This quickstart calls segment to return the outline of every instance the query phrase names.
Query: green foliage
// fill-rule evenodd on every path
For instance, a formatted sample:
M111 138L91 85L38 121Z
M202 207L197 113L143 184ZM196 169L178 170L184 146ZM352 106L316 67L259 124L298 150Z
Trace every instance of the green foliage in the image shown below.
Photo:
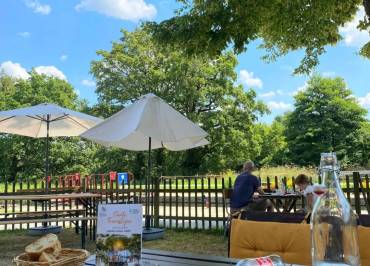
M229 167L233 167L241 160L254 156L256 148L252 128L258 114L264 114L267 110L263 103L255 101L256 93L252 90L244 91L241 85L235 85L236 77L235 67L237 63L236 58L230 51L210 60L209 56L187 57L181 49L175 49L168 47L159 47L145 30L140 29L131 33L124 31L121 41L113 43L111 51L97 51L101 59L93 62L91 70L97 82L97 91L99 98L99 104L93 109L101 115L108 116L121 109L142 95L152 92L162 98L179 111L193 121L201 125L209 134L210 145L203 148L195 149L184 152L177 152L159 151L154 154L158 171L173 174L219 171Z
M295 97L295 110L287 115L285 133L287 140L291 158L294 163L301 165L314 165L318 163L318 157L321 152L336 151L340 160L352 161L350 151L358 141L357 137L362 124L365 120L366 110L359 106L350 89L348 89L343 79L339 78L325 78L318 76L313 76L309 82L306 90L298 93Z
M349 151L348 153L350 158L350 164L355 167L363 167L367 169L369 169L370 165L370 122L368 121L362 123L360 128L356 133L356 138L354 143L352 147Z
M339 29L344 23L352 20L356 12L362 4L362 0L333 1L321 0L302 0L298 1L282 0L273 0L267 1L251 0L218 1L210 0L178 0L184 5L174 17L163 21L158 24L153 22L148 24L149 27L159 41L164 44L182 45L190 54L207 52L212 55L218 55L232 44L236 53L243 52L248 44L257 39L261 39L264 43L260 46L268 52L263 58L269 60L274 60L279 56L284 55L291 51L305 49L305 55L295 73L307 73L318 64L318 56L325 52L325 46L337 44L342 38L339 33ZM369 30L369 24L366 20L359 25L364 30ZM370 58L369 49L362 49L363 54Z
M256 136L259 140L258 141L258 147L260 147L260 153L256 158L256 162L260 164L261 166L266 165L274 166L279 165L283 165L289 163L287 142L284 134L285 132L285 128L281 117L277 117L271 125L263 124L256 124Z
M7 110L34 105L45 102L57 104L61 106L73 109L79 109L85 107L84 102L79 100L72 86L66 81L31 72L31 78L26 80L15 79L5 76L0 77L0 110ZM42 177L44 173L45 146L45 140L26 137L8 134L0 134L0 176L9 176L13 178L17 176L35 176ZM94 144L74 138L52 138L50 149L51 172L53 175L77 172L88 173L94 165L90 158L96 149Z

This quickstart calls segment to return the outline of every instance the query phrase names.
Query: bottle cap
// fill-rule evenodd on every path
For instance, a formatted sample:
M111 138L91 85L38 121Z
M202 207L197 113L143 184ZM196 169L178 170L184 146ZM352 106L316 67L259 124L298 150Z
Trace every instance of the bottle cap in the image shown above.
M321 153L320 165L319 169L320 167L321 170L326 169L332 170L339 171L339 165L336 154L335 152L332 152L328 153Z

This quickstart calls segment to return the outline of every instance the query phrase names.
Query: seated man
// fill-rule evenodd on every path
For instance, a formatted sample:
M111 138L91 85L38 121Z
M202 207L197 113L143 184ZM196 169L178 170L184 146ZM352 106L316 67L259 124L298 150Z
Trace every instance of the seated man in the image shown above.
M231 212L233 215L241 210L257 210L264 211L268 208L268 211L273 211L272 203L267 199L262 199L258 198L258 195L254 195L255 191L261 194L265 194L261 186L260 181L256 176L252 175L252 173L255 169L253 161L248 161L244 163L243 172L236 178L233 191L230 202Z

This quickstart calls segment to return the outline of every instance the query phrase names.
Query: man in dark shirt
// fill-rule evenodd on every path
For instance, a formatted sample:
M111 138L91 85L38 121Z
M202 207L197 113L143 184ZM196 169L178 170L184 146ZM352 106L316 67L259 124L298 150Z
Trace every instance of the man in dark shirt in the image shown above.
M250 210L259 210L264 211L267 209L272 210L272 205L270 201L265 199L259 199L257 195L253 195L256 191L260 194L264 194L259 178L251 174L255 169L253 161L247 161L243 167L243 171L236 179L231 197L230 205L231 209L231 213L238 212L243 209Z

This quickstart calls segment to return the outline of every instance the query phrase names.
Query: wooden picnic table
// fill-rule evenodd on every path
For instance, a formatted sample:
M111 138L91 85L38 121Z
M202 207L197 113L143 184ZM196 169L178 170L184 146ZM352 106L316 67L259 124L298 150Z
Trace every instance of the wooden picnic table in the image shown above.
M68 221L75 222L76 226L76 234L79 227L78 222L81 221L82 225L81 239L83 249L85 245L85 234L87 226L87 221L92 221L93 223L92 227L93 233L90 228L90 235L95 239L96 208L97 198L101 198L101 194L87 193L70 193L62 194L58 194L41 194L37 195L33 194L4 195L0 195L0 201L33 201L49 202L53 200L74 200L83 205L83 209L75 209L51 210L43 204L42 211L34 211L16 212L10 213L6 212L0 214L0 216L6 216L3 218L0 217L0 225L30 223L35 223L42 222L45 228L48 223ZM68 216L66 217L61 217L59 216ZM58 217L53 217L55 215Z
M88 193L67 193L63 194L57 193L59 194L36 194L38 195L32 194L28 194L8 195L0 195L0 201L3 200L43 200L64 199L89 199L100 198L101 196L100 194Z
M291 212L292 210L296 205L298 199L302 199L304 197L300 194L295 193L289 194L268 193L261 195L258 196L261 198L269 199L271 201L274 208L277 212Z

